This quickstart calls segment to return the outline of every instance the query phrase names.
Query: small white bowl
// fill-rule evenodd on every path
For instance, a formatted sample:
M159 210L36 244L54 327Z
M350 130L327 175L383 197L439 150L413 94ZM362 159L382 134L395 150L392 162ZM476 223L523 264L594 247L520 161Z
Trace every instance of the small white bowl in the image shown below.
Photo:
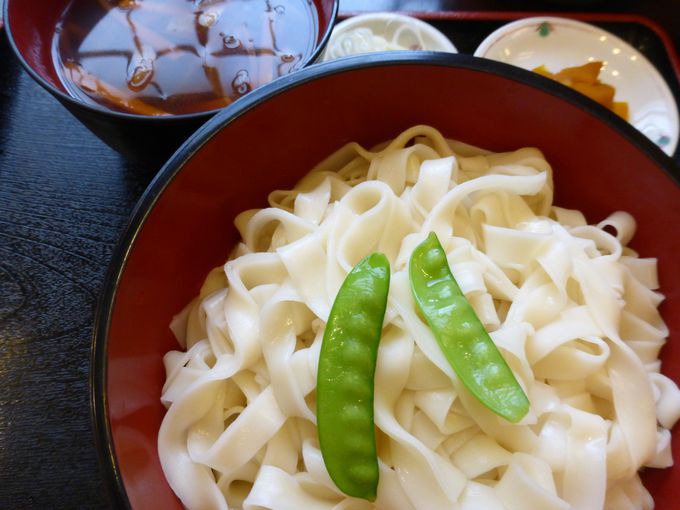
M487 37L476 50L474 55L508 63L530 70L544 64L550 71L555 73L566 67L577 66L594 61L603 61L604 65L600 75L601 81L616 87L616 101L626 101L629 106L629 121L668 154L673 155L678 143L679 124L677 104L669 87L657 69L639 52L620 38L600 28L587 23L556 17L536 17L522 19L503 26Z
M396 50L417 50L440 51L457 53L457 49L446 36L427 22L409 16L386 12L377 12L358 15L349 18L337 24L334 28L322 58L325 61L351 55L374 52Z

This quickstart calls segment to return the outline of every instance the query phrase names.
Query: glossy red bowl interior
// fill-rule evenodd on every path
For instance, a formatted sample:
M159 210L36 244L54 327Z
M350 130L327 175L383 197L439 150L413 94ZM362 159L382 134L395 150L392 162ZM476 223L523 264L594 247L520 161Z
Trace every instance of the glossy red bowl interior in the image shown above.
M208 269L223 263L237 237L232 221L237 211L265 206L268 191L293 185L309 168L346 142L354 139L367 146L394 137L404 128L421 123L433 125L447 136L498 151L530 145L541 148L554 169L558 205L581 208L594 223L615 210L625 209L637 218L639 229L632 245L644 256L658 256L664 301L661 309L672 333L663 353L663 371L680 381L680 267L676 258L680 250L680 173L669 158L633 128L594 103L553 82L506 65L458 55L430 54L369 55L311 67L260 89L225 110L199 131L167 164L143 196L115 256L100 307L93 358L93 403L98 435L105 462L121 498L135 508L182 508L164 480L156 451L157 432L164 413L159 398L164 379L162 355L177 346L168 326L170 320L197 292ZM680 469L648 470L643 476L660 509L674 508L676 486L680 485ZM674 454L680 455L680 438L675 431Z

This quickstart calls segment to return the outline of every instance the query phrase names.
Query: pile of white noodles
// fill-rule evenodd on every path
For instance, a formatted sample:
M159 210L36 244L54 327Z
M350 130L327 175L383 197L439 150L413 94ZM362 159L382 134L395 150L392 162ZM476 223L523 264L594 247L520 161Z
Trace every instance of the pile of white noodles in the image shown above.
M494 154L443 138L435 129L418 125L372 151L350 143L321 163L292 190L272 192L269 208L241 213L236 222L243 239L225 265L210 272L200 294L171 325L185 351L169 351L164 360L168 377L161 398L168 409L159 433L159 454L168 482L187 508L318 510L401 509L526 510L651 509L654 503L637 476L642 466L665 467L672 465L669 430L680 415L680 393L675 383L660 373L659 351L669 333L657 310L660 300L655 259L640 258L627 245L635 230L634 218L618 211L596 225L588 225L582 213L553 206L551 168L536 148ZM323 464L315 426L315 386L319 351L326 318L342 280L357 262L372 251L385 252L392 266L392 282L376 369L375 420L381 471L376 503L346 497L334 487ZM408 256L430 231L437 232L458 282L530 398L532 410L515 426L492 414L460 385L425 323L416 312L407 275Z
M400 50L418 50L429 49L417 27L405 25L395 31L392 35L384 34L376 34L371 28L362 26L347 30L339 34L333 34L324 53L323 60L331 60L356 54Z

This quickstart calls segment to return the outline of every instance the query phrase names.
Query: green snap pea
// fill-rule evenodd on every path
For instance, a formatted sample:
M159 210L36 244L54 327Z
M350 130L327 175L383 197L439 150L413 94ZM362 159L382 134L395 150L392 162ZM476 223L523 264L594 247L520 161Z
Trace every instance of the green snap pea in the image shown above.
M496 346L459 287L450 270L445 253L435 233L430 233L427 239L415 248L410 258L409 273L412 291L418 307L425 318L447 360L461 381L478 400L495 413L515 424L529 411L529 400Z
M320 353L316 393L318 434L323 459L330 476L339 489L348 495L372 501L376 499L379 474L374 422L374 378L378 349L386 307L390 276L390 266L386 256L380 253L373 253L359 262L347 276L336 297L327 322Z

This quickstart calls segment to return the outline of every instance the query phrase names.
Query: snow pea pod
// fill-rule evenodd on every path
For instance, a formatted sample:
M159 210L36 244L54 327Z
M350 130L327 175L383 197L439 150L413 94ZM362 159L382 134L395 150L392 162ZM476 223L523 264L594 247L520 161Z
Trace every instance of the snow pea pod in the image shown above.
M447 360L461 381L478 400L495 413L515 424L529 411L529 401L503 357L462 292L450 270L445 253L435 233L430 233L427 239L415 248L409 261L409 275L413 294L418 307L425 318Z
M339 489L348 495L372 501L376 499L379 474L374 422L374 378L378 349L386 307L390 276L390 264L383 253L373 253L359 262L347 276L336 297L326 325L319 358L316 395L317 411L317 426L321 452L329 475Z

